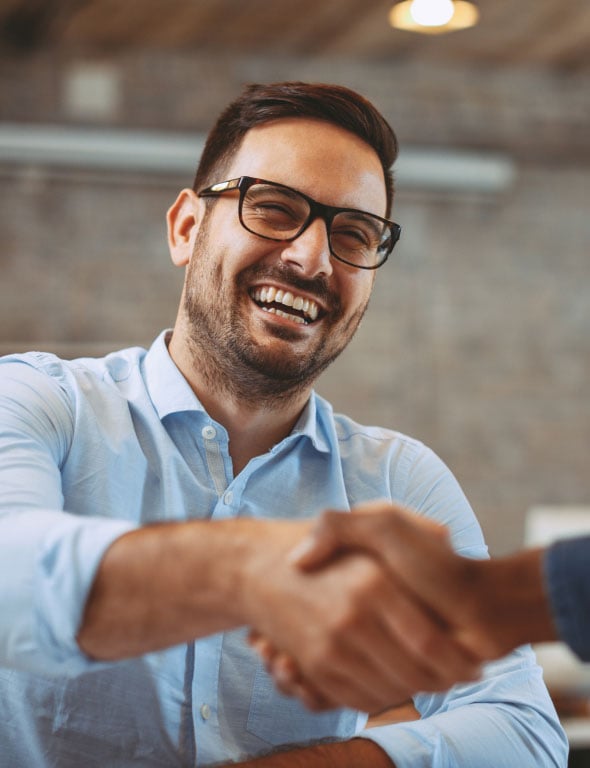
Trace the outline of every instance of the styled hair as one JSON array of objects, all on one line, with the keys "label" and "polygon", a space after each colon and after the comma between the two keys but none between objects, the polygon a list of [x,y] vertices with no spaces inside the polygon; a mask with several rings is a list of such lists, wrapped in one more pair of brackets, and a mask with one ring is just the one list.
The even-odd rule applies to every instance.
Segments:
[{"label": "styled hair", "polygon": [[391,168],[398,154],[398,143],[392,128],[376,108],[365,97],[343,86],[297,82],[283,82],[270,84],[251,84],[246,86],[240,96],[224,109],[209,134],[197,170],[193,188],[197,191],[219,180],[213,176],[227,166],[237,152],[246,133],[254,127],[277,119],[298,117],[319,119],[345,129],[359,137],[374,149],[381,161],[387,198],[387,214],[389,217],[393,200],[393,176]]}]

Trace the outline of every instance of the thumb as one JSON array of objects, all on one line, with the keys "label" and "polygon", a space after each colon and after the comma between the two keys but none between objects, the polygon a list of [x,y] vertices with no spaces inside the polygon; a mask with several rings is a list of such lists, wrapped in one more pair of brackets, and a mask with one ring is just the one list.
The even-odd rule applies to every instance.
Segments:
[{"label": "thumb", "polygon": [[330,510],[323,513],[316,521],[311,530],[288,555],[288,561],[303,570],[312,570],[326,564],[340,552],[346,550],[363,548],[363,543],[359,539],[359,534],[363,532],[354,515]]}]

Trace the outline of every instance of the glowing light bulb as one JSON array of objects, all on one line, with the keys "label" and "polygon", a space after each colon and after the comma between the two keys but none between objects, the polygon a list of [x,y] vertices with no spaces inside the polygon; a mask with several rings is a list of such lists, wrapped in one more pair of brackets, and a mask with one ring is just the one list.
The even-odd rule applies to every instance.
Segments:
[{"label": "glowing light bulb", "polygon": [[454,12],[454,8],[452,0],[413,0],[410,9],[410,13],[414,21],[418,24],[425,26],[442,26],[448,23],[452,19]]}]

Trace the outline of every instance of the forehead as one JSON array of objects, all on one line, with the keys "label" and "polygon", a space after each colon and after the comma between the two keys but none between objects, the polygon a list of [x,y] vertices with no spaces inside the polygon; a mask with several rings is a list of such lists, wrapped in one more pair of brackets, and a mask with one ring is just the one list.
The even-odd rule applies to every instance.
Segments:
[{"label": "forehead", "polygon": [[342,128],[323,121],[304,118],[290,118],[273,121],[249,130],[232,160],[227,178],[245,175],[263,178],[293,187],[327,204],[358,208],[384,216],[386,208],[386,190],[383,172],[379,158],[374,149],[354,134]]}]

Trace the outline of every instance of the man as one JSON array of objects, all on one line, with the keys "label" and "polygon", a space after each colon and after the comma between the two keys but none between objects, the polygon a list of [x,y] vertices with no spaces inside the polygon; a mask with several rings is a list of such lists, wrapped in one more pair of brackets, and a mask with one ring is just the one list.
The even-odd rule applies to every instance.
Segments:
[{"label": "man", "polygon": [[[537,666],[527,649],[487,668],[485,678],[445,693],[415,696],[421,722],[363,730],[368,715],[350,708],[313,714],[295,699],[280,696],[247,640],[249,626],[292,655],[324,706],[339,701],[370,713],[404,700],[416,690],[444,691],[457,676],[473,680],[475,662],[459,643],[446,643],[424,663],[421,636],[428,623],[400,593],[386,569],[368,554],[351,554],[314,573],[304,573],[287,559],[289,551],[311,529],[309,518],[326,508],[350,509],[385,495],[451,527],[454,546],[463,554],[485,557],[481,530],[448,468],[420,443],[389,431],[363,427],[337,414],[311,390],[316,377],[347,346],[367,307],[377,267],[386,262],[400,231],[389,219],[396,143],[390,127],[368,102],[344,88],[292,83],[249,87],[221,116],[207,140],[193,189],[182,191],[168,213],[168,239],[173,263],[187,271],[175,329],[160,336],[149,350],[123,350],[100,360],[61,361],[43,353],[9,357],[0,365],[1,491],[0,555],[5,573],[0,598],[0,727],[3,759],[10,768],[227,765],[239,760],[250,768],[311,766],[547,766],[564,765],[567,747]],[[398,630],[411,623],[412,637]]]}]

